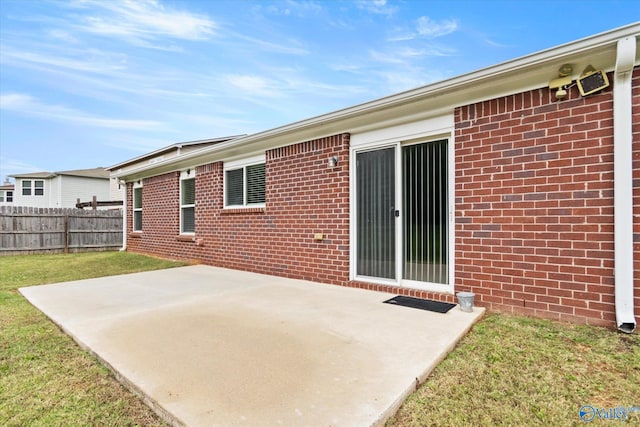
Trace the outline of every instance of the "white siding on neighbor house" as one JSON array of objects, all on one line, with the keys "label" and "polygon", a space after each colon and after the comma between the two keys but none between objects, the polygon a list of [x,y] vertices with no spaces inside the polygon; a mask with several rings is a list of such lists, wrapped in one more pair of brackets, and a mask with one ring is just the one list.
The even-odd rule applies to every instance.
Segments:
[{"label": "white siding on neighbor house", "polygon": [[[50,204],[51,187],[52,187],[50,179],[36,178],[16,178],[15,182],[14,199],[13,206],[24,206],[41,208],[52,207]],[[34,195],[34,181],[44,181],[44,195],[38,196]],[[31,181],[31,195],[22,195],[23,185],[23,181]]]},{"label": "white siding on neighbor house", "polygon": [[[97,178],[81,177],[66,175],[58,175],[51,178],[16,178],[15,182],[14,199],[12,205],[41,208],[75,208],[78,197],[83,202],[91,201],[94,195],[101,201],[114,200],[111,193],[110,180],[105,178]],[[44,195],[38,197],[34,193],[34,180],[44,181]],[[26,196],[22,194],[22,183],[25,179],[31,181],[31,195]]]},{"label": "white siding on neighbor house", "polygon": [[58,204],[53,207],[71,208],[75,207],[78,197],[81,202],[90,202],[95,194],[98,201],[104,201],[111,200],[110,184],[109,179],[90,178],[62,175],[57,178],[61,180],[60,187],[61,196]]},{"label": "white siding on neighbor house", "polygon": [[126,185],[120,185],[118,178],[110,178],[110,194],[109,201],[119,201],[124,200],[125,195],[125,191]]},{"label": "white siding on neighbor house", "polygon": [[49,207],[61,207],[59,203],[60,193],[60,176],[57,176],[50,179],[50,190],[48,194]]}]

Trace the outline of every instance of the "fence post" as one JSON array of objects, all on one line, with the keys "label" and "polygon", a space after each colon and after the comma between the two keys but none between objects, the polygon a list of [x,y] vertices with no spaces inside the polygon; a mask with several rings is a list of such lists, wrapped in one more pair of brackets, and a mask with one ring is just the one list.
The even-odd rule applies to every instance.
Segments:
[{"label": "fence post", "polygon": [[92,210],[97,210],[97,197],[95,194],[92,199]]},{"label": "fence post", "polygon": [[65,215],[64,219],[65,225],[65,244],[64,253],[68,255],[69,247],[69,238],[70,234],[69,227],[69,215]]}]

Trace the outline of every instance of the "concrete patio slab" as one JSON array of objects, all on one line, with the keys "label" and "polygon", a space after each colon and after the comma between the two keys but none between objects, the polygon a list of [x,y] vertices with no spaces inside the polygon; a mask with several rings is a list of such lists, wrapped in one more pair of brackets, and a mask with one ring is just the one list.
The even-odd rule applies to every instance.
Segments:
[{"label": "concrete patio slab", "polygon": [[473,313],[464,313],[457,306],[445,314],[385,304],[390,294],[328,285],[206,266],[190,266],[180,268],[23,288],[19,291],[82,346],[92,352],[116,373],[117,377],[136,392],[161,415],[174,425],[209,426],[245,425],[250,426],[355,426],[378,425],[385,421],[482,315],[485,310],[475,307]]}]

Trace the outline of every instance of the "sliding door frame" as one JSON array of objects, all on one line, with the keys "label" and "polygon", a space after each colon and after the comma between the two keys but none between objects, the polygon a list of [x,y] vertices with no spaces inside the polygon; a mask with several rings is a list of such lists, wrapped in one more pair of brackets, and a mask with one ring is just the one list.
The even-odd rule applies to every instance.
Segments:
[{"label": "sliding door frame", "polygon": [[[350,152],[350,253],[350,280],[385,285],[397,286],[407,288],[450,294],[454,294],[455,274],[455,223],[454,219],[455,173],[454,144],[453,131],[445,133],[441,133],[403,140],[399,138],[395,140],[373,141],[362,144],[352,145]],[[357,275],[357,201],[356,158],[358,153],[393,147],[395,148],[395,162],[396,172],[395,187],[396,191],[395,204],[396,208],[402,209],[402,166],[402,146],[441,141],[447,139],[447,183],[448,259],[448,284],[443,284],[403,280],[403,217],[405,213],[401,212],[395,223],[396,241],[396,279],[387,279]]]}]

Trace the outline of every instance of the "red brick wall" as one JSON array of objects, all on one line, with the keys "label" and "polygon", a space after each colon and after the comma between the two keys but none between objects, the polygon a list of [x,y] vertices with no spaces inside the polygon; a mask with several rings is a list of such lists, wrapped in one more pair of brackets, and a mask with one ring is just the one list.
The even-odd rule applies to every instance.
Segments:
[{"label": "red brick wall", "polygon": [[614,303],[613,166],[613,111],[612,88],[582,99],[574,87],[565,100],[557,101],[548,87],[463,107],[456,110],[456,144],[455,148],[456,180],[455,216],[456,220],[456,290],[474,290],[479,304],[493,309],[585,323],[611,325],[615,319]]},{"label": "red brick wall", "polygon": [[634,303],[635,309],[636,321],[640,326],[640,68],[636,67],[633,74],[633,96],[632,101],[633,105],[632,109],[633,115],[632,121],[633,143],[632,149],[633,179],[633,202],[634,228],[633,232],[634,252]]},{"label": "red brick wall", "polygon": [[[348,281],[349,268],[349,134],[343,134],[266,151],[266,208],[223,209],[223,166],[221,162],[197,167],[196,172],[196,235],[192,238],[179,238],[179,175],[175,172],[143,181],[143,232],[138,236],[132,234],[128,240],[130,250],[181,259],[191,259],[218,266],[335,284],[344,284]],[[328,158],[335,155],[340,158],[337,167],[329,169]],[[316,233],[323,233],[323,241],[313,240]],[[127,226],[131,231],[131,220]]]},{"label": "red brick wall", "polygon": [[187,259],[191,258],[184,252],[184,248],[176,239],[179,233],[179,175],[176,171],[158,176],[144,179],[142,183],[142,232],[132,232],[132,184],[128,184],[127,199],[127,205],[128,249],[137,252],[141,252],[174,259]]}]

